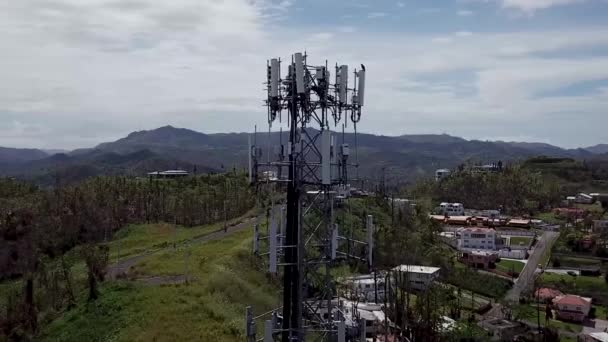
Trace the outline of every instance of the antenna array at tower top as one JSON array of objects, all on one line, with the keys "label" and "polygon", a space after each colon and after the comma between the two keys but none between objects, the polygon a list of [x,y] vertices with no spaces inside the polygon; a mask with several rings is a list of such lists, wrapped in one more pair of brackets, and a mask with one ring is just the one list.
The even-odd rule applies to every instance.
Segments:
[{"label": "antenna array at tower top", "polygon": [[[336,126],[342,119],[342,113],[349,112],[351,122],[356,123],[360,120],[361,108],[364,104],[365,84],[365,68],[362,64],[360,71],[355,69],[352,84],[349,84],[348,65],[335,65],[335,76],[332,81],[330,70],[327,65],[315,66],[307,64],[307,55],[300,53],[295,53],[292,58],[292,62],[287,66],[287,73],[283,79],[281,67],[282,61],[276,57],[267,62],[267,85],[268,97],[266,101],[268,108],[268,120],[271,125],[283,110],[289,109],[288,105],[292,99],[303,103],[302,120],[307,123],[314,119],[322,127],[328,127],[330,118]],[[328,111],[327,115],[317,113],[321,108]]]}]

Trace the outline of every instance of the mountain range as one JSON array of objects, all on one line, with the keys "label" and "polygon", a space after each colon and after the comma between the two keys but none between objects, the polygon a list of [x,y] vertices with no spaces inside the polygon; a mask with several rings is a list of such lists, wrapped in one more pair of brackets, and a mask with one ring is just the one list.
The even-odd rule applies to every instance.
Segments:
[{"label": "mountain range", "polygon": [[[0,175],[28,178],[42,184],[77,181],[90,176],[105,174],[116,174],[139,175],[152,171],[178,168],[200,172],[219,172],[226,169],[247,167],[247,144],[250,137],[267,153],[267,147],[287,140],[287,133],[239,133],[206,134],[183,128],[165,126],[152,130],[138,131],[116,141],[102,143],[93,148],[78,149],[68,152],[45,151],[36,149],[0,148]],[[353,150],[351,157],[360,163],[359,173],[361,177],[376,178],[383,171],[396,182],[407,182],[422,176],[429,175],[437,168],[452,168],[464,162],[474,162],[485,163],[499,160],[508,161],[519,160],[539,155],[580,159],[608,158],[608,143],[585,148],[575,149],[564,149],[550,144],[540,143],[469,140],[445,134],[386,136],[360,133],[356,136],[352,133],[336,133],[339,143],[348,143]]]}]

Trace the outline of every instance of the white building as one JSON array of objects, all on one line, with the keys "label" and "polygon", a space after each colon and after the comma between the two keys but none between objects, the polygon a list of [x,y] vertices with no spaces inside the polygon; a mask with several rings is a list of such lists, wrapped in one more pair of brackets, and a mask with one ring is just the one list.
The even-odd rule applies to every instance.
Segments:
[{"label": "white building", "polygon": [[167,170],[165,171],[158,171],[150,172],[149,171],[148,176],[156,178],[171,178],[186,177],[190,174],[186,171],[182,170]]},{"label": "white building", "polygon": [[448,176],[452,172],[448,169],[437,169],[435,172],[435,180],[438,181],[439,181]]},{"label": "white building", "polygon": [[410,288],[417,290],[424,290],[428,289],[432,282],[436,280],[439,276],[440,268],[436,267],[423,266],[415,265],[401,265],[393,268],[394,274],[393,272],[393,277],[397,277],[400,271],[401,275],[405,281],[407,281]]},{"label": "white building", "polygon": [[475,249],[484,250],[497,250],[497,234],[494,229],[486,228],[475,228],[465,228],[460,231],[459,249],[466,250],[471,250]]},{"label": "white building", "polygon": [[443,215],[454,216],[464,216],[465,213],[463,204],[461,203],[453,203],[441,202],[438,208],[439,213]]},{"label": "white building", "polygon": [[575,202],[581,204],[591,204],[594,202],[594,198],[591,195],[583,193],[578,193],[575,198]]}]

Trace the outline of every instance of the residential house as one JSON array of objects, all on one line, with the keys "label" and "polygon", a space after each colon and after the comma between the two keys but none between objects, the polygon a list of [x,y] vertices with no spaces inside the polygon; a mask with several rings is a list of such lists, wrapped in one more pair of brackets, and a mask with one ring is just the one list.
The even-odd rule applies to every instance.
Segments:
[{"label": "residential house", "polygon": [[516,336],[524,333],[529,329],[525,325],[521,323],[497,318],[481,321],[479,324],[483,329],[489,332],[492,336],[492,340],[505,341],[514,341]]},{"label": "residential house", "polygon": [[429,288],[429,287],[439,276],[440,268],[434,267],[415,265],[399,265],[393,269],[393,279],[406,281],[411,289],[423,291]]},{"label": "residential house", "polygon": [[581,322],[587,317],[591,308],[591,299],[574,295],[565,295],[561,296],[558,296],[553,299],[553,304],[555,308],[557,314],[557,318],[564,320],[570,321]]},{"label": "residential house", "polygon": [[578,193],[575,198],[575,202],[581,204],[590,204],[594,203],[595,200],[594,199],[591,195],[583,193]]},{"label": "residential house", "polygon": [[445,178],[451,174],[449,173],[451,173],[449,169],[437,169],[435,172],[435,180],[438,181],[439,181]]},{"label": "residential house", "polygon": [[539,299],[538,300],[542,302],[550,303],[554,300],[553,299],[559,296],[563,296],[562,292],[556,289],[550,288],[539,288],[535,293],[535,297]]},{"label": "residential house", "polygon": [[553,210],[555,216],[559,218],[577,219],[586,217],[587,211],[587,210],[580,208],[557,208]]},{"label": "residential house", "polygon": [[466,251],[459,253],[459,261],[471,267],[481,269],[486,269],[493,268],[498,258],[498,253],[481,250],[472,250],[470,251]]},{"label": "residential house", "polygon": [[472,227],[470,228],[465,228],[460,231],[459,249],[464,250],[496,250],[499,243],[497,235],[495,230],[490,228],[484,228]]}]

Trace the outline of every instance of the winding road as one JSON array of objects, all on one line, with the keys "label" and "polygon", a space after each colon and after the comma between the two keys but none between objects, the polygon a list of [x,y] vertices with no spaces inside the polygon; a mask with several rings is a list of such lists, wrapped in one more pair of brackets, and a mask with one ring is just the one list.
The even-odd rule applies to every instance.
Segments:
[{"label": "winding road", "polygon": [[556,239],[559,237],[559,232],[545,231],[537,243],[524,268],[515,282],[512,288],[505,297],[506,301],[518,302],[522,292],[532,287],[535,276],[535,272],[547,248],[551,248]]}]

